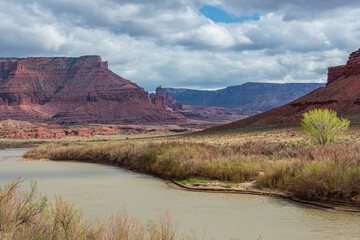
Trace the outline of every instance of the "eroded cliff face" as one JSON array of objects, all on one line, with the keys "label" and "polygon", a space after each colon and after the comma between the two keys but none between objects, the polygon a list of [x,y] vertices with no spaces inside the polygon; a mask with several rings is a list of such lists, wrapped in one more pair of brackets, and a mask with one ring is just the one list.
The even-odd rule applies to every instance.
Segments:
[{"label": "eroded cliff face", "polygon": [[328,81],[326,87],[319,88],[308,94],[290,103],[266,112],[232,123],[208,129],[208,131],[227,130],[229,129],[262,126],[269,125],[290,126],[299,125],[303,113],[314,108],[326,108],[334,110],[341,116],[348,117],[360,116],[360,48],[358,51],[351,53],[346,65],[329,68],[328,77]]},{"label": "eroded cliff face", "polygon": [[45,121],[68,124],[105,123],[142,123],[157,124],[181,122],[186,121],[182,117],[168,112],[155,106],[149,102],[147,93],[134,83],[115,74],[109,70],[107,62],[102,62],[100,56],[85,56],[76,58],[56,57],[48,57],[18,59],[0,58],[0,120],[13,119],[31,121]]},{"label": "eroded cliff face", "polygon": [[346,77],[354,76],[355,75],[359,75],[360,73],[360,48],[359,50],[352,53],[351,53],[348,61],[346,65]]},{"label": "eroded cliff face", "polygon": [[328,85],[334,82],[339,79],[344,78],[346,75],[346,65],[340,65],[342,66],[330,67],[328,69],[328,74],[327,85]]},{"label": "eroded cliff face", "polygon": [[339,79],[339,80],[360,74],[360,48],[359,50],[352,53],[350,55],[346,65],[344,65],[333,67],[328,68],[328,78],[327,85],[328,85],[334,82]]}]

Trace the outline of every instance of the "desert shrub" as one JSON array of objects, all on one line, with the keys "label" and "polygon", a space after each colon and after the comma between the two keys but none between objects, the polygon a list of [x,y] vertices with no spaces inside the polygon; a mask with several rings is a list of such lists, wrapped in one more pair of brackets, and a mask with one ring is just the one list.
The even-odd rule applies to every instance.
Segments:
[{"label": "desert shrub", "polygon": [[292,193],[297,197],[302,199],[318,201],[332,201],[356,204],[356,205],[360,205],[360,167],[353,165],[346,165],[327,160],[325,161],[314,161],[300,162],[296,161],[275,166],[264,176],[259,177],[258,184],[263,187],[277,188],[285,190]]},{"label": "desert shrub", "polygon": [[[15,181],[0,189],[0,239],[22,239],[26,240],[65,239],[77,239],[100,240],[114,239],[123,240],[166,240],[185,239],[176,235],[176,228],[169,214],[167,212],[156,221],[151,221],[146,225],[129,217],[124,210],[116,215],[107,217],[95,222],[91,222],[86,219],[75,209],[73,204],[70,204],[61,198],[56,198],[55,202],[53,206],[43,197],[38,193],[36,184],[32,184],[30,192],[26,193],[19,192],[20,181]],[[198,239],[195,235],[193,239]]]},{"label": "desert shrub", "polygon": [[31,239],[31,236],[42,236],[43,229],[40,226],[31,224],[33,222],[37,222],[43,224],[45,224],[47,216],[43,213],[47,206],[47,202],[46,198],[40,198],[37,192],[36,185],[32,183],[30,192],[26,194],[22,194],[18,192],[20,181],[16,181],[1,188],[0,189],[0,239]]},{"label": "desert shrub", "polygon": [[257,184],[262,187],[273,188],[278,188],[286,190],[288,190],[293,178],[297,175],[297,170],[298,172],[301,165],[298,161],[293,161],[279,162],[271,165],[265,170],[266,174],[262,176],[257,179]]},{"label": "desert shrub", "polygon": [[301,125],[303,130],[308,133],[313,141],[318,144],[323,145],[328,144],[326,143],[332,142],[338,137],[339,133],[348,129],[350,122],[349,120],[342,118],[338,118],[336,112],[332,110],[326,109],[318,109],[314,109],[304,113]]}]

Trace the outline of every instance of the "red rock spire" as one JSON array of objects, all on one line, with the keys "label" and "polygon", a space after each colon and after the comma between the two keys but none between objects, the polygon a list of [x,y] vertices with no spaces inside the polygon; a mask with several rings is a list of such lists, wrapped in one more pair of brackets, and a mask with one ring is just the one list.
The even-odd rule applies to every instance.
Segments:
[{"label": "red rock spire", "polygon": [[160,86],[156,88],[156,92],[154,98],[152,99],[152,103],[159,107],[159,108],[166,109],[165,100],[164,91],[161,85]]}]

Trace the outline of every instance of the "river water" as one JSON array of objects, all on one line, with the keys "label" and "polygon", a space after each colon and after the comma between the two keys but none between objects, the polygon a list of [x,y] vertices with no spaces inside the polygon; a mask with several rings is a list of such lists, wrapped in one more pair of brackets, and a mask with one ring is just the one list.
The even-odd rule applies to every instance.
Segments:
[{"label": "river water", "polygon": [[177,190],[167,186],[165,182],[150,176],[140,174],[114,167],[96,164],[69,162],[20,162],[22,154],[28,149],[9,149],[0,151],[0,186],[20,177],[25,180],[21,187],[28,189],[30,180],[36,180],[41,193],[47,195],[49,199],[53,200],[55,195],[59,195],[67,200],[75,202],[75,206],[81,209],[85,216],[89,218],[99,218],[126,209],[129,215],[144,222],[150,219],[156,219],[167,210],[178,227],[178,233],[188,233],[193,229],[200,237],[206,231],[206,239],[216,238],[220,240],[234,237],[246,240],[256,240],[260,235],[262,240],[302,240],[306,239],[327,240],[360,240],[360,217],[347,214],[327,212],[306,207],[284,200],[270,197],[238,194],[206,193]]}]

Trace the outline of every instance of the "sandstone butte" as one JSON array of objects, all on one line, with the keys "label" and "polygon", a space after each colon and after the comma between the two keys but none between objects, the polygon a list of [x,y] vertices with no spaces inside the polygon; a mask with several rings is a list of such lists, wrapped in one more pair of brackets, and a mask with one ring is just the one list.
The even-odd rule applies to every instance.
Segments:
[{"label": "sandstone butte", "polygon": [[44,122],[60,124],[76,124],[80,125],[92,123],[133,124],[170,124],[186,122],[186,118],[178,114],[172,113],[151,103],[145,90],[134,83],[117,75],[108,69],[108,62],[102,62],[100,56],[83,56],[78,58],[56,57],[4,58],[0,58],[0,120],[12,119],[33,122]]},{"label": "sandstone butte", "polygon": [[328,79],[326,87],[321,87],[302,97],[290,103],[263,113],[238,121],[206,129],[205,131],[221,131],[241,128],[269,126],[292,126],[299,125],[302,118],[303,113],[314,108],[326,108],[334,110],[341,116],[346,117],[353,117],[354,119],[360,115],[360,50],[351,53],[346,65],[337,66],[328,68]]}]

